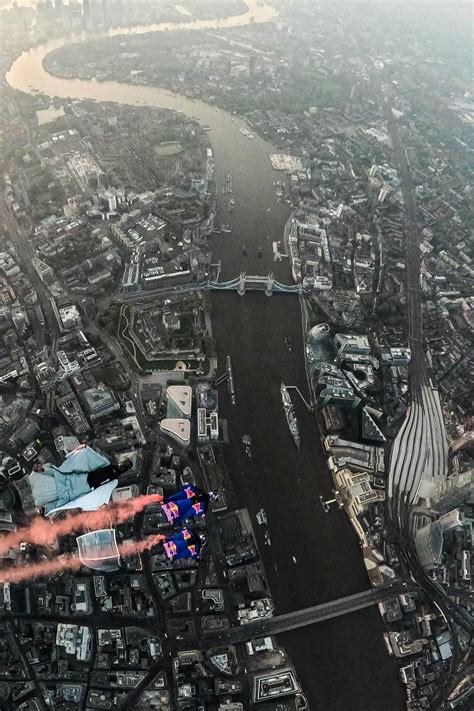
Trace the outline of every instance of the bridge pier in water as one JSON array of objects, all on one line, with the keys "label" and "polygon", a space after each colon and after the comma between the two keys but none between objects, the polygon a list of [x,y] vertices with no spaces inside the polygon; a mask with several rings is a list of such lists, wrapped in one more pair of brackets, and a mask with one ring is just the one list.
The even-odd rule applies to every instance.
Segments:
[{"label": "bridge pier in water", "polygon": [[274,279],[274,275],[272,274],[268,274],[268,277],[265,290],[265,294],[268,296],[271,296],[273,292]]},{"label": "bridge pier in water", "polygon": [[245,272],[241,272],[240,274],[238,286],[238,294],[242,297],[245,293],[245,284],[246,276]]}]

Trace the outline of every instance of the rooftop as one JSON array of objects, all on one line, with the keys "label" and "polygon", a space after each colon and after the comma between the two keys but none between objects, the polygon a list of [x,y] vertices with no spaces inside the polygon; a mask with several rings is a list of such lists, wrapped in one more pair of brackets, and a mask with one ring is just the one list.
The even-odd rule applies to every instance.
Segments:
[{"label": "rooftop", "polygon": [[166,393],[168,401],[175,405],[185,418],[191,416],[192,402],[192,387],[184,385],[182,386],[173,385],[168,387]]}]

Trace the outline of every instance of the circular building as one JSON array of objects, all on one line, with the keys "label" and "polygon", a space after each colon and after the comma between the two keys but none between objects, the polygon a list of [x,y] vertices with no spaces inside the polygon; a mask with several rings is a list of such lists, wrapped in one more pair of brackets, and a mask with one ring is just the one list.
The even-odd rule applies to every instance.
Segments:
[{"label": "circular building", "polygon": [[317,324],[311,328],[308,334],[307,339],[309,344],[314,345],[318,345],[328,337],[330,333],[330,326],[326,323],[320,323],[322,324]]}]

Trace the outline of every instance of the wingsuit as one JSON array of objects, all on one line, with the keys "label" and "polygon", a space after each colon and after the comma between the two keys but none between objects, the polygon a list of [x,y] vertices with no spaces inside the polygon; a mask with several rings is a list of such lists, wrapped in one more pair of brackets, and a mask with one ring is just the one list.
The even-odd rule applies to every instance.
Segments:
[{"label": "wingsuit", "polygon": [[184,529],[163,541],[163,549],[168,559],[172,561],[180,559],[198,558],[202,544],[199,536],[191,530],[184,528]]},{"label": "wingsuit", "polygon": [[132,466],[130,460],[119,466],[111,464],[108,459],[87,446],[80,446],[69,455],[59,467],[49,464],[41,465],[37,464],[29,477],[33,497],[36,507],[44,508],[45,514],[57,507],[62,506],[74,500],[113,479],[117,479],[119,474]]},{"label": "wingsuit", "polygon": [[210,498],[210,495],[191,484],[186,483],[175,493],[165,498],[161,506],[163,512],[167,520],[170,525],[176,525],[187,519],[203,516],[206,512]]}]

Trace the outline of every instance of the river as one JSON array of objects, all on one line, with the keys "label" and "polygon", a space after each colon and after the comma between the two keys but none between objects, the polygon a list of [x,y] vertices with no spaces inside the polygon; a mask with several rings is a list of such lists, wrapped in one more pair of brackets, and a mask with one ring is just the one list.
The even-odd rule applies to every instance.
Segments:
[{"label": "river", "polygon": [[[331,483],[314,418],[296,403],[303,445],[298,453],[291,440],[281,406],[279,383],[296,384],[307,393],[300,305],[297,295],[278,295],[219,293],[212,296],[212,319],[221,367],[227,353],[232,356],[237,396],[237,407],[232,407],[223,389],[219,414],[228,420],[230,442],[224,451],[240,506],[247,506],[253,518],[261,506],[267,511],[270,546],[264,544],[264,526],[255,527],[271,590],[278,612],[293,610],[368,588],[368,582],[358,542],[344,513],[336,510],[324,515],[319,503],[319,495],[330,496]],[[232,174],[235,209],[231,215],[227,211],[228,196],[217,194],[222,222],[229,222],[233,233],[216,236],[212,239],[213,258],[222,260],[222,278],[233,277],[243,270],[250,274],[266,274],[272,270],[280,281],[291,282],[288,262],[273,263],[272,239],[281,239],[289,211],[287,204],[277,203],[272,182],[282,176],[272,170],[268,157],[273,147],[259,137],[249,141],[238,131],[246,123],[201,101],[191,100],[161,89],[119,83],[61,79],[47,74],[41,63],[48,51],[72,41],[86,40],[92,36],[64,38],[32,49],[15,60],[6,77],[10,85],[23,92],[39,91],[50,97],[89,99],[141,106],[168,107],[196,118],[209,127],[218,184],[227,172]],[[404,707],[402,691],[393,662],[387,655],[383,639],[383,626],[376,607],[280,636],[293,661],[312,708],[324,711],[395,711]],[[266,22],[276,15],[274,8],[250,0],[247,14],[220,21],[178,23],[110,31],[108,35],[179,29],[244,26],[253,17],[256,22]],[[243,433],[252,435],[252,460],[246,455],[241,440]],[[291,338],[291,352],[285,344],[285,336]]]}]

